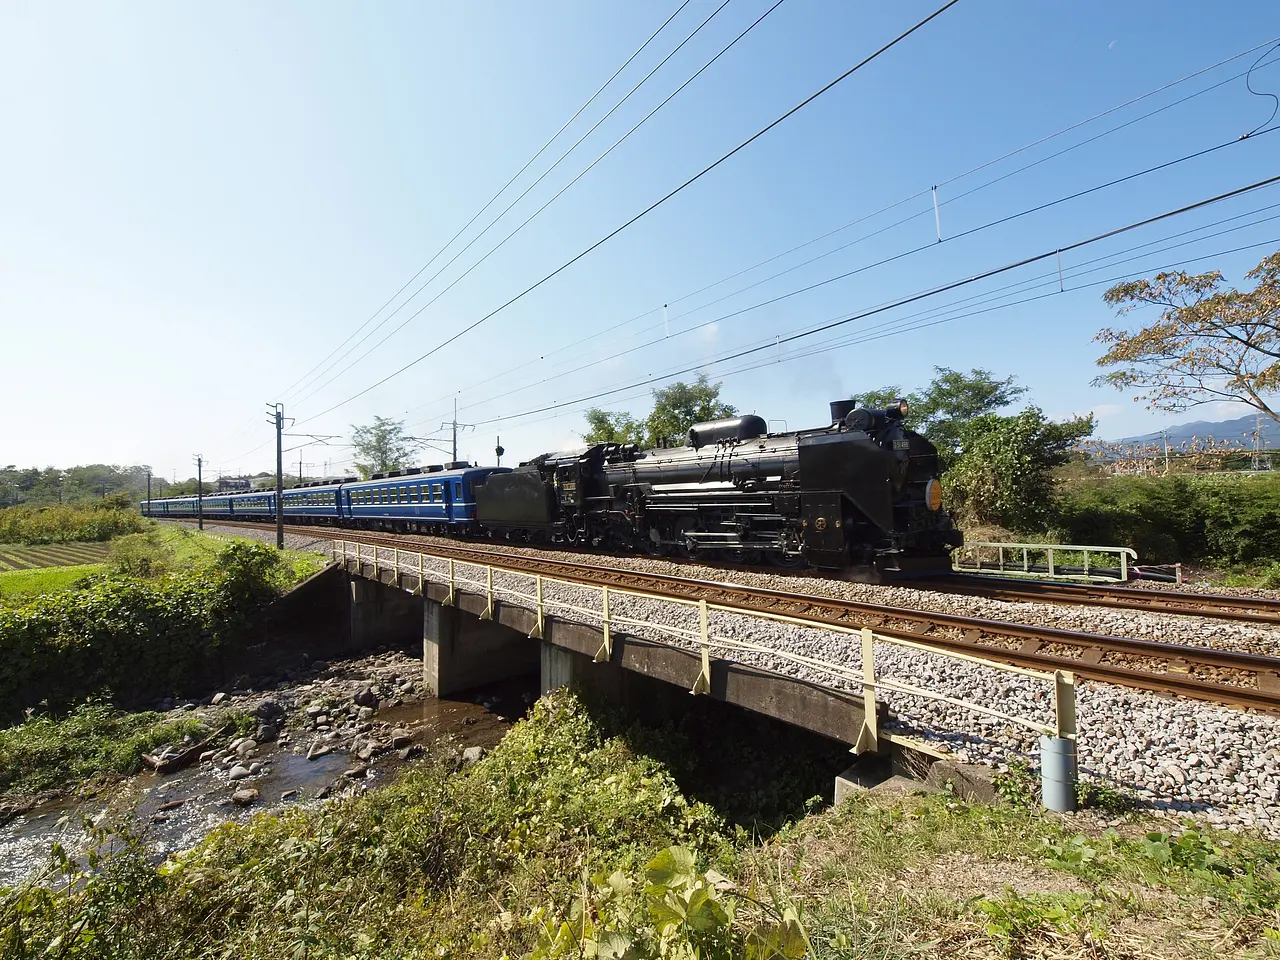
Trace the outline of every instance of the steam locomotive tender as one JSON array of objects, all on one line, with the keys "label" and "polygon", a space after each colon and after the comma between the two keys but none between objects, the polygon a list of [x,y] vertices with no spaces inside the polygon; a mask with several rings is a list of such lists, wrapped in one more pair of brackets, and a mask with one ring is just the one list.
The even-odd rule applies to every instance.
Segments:
[{"label": "steam locomotive tender", "polygon": [[486,532],[512,539],[628,549],[662,555],[707,556],[735,562],[766,560],[785,567],[802,565],[841,570],[862,580],[948,572],[951,549],[961,545],[962,537],[943,508],[936,447],[903,424],[908,405],[902,400],[882,411],[857,408],[853,400],[832,401],[829,427],[769,435],[765,420],[754,415],[695,425],[688,431],[685,447],[643,450],[632,444],[597,443],[578,450],[542,455],[510,472],[492,473],[475,485],[476,521]]}]

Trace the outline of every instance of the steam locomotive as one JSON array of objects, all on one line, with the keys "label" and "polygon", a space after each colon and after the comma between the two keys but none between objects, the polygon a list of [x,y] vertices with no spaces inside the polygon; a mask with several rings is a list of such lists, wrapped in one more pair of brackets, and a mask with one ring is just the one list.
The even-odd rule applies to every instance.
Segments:
[{"label": "steam locomotive", "polygon": [[692,426],[683,446],[644,450],[633,444],[597,443],[576,450],[542,455],[514,469],[454,463],[392,471],[366,479],[321,480],[284,490],[279,504],[273,490],[144,501],[139,508],[150,517],[273,520],[278,509],[288,522],[561,544],[670,555],[837,570],[852,578],[877,580],[950,571],[950,550],[963,542],[942,504],[937,450],[929,441],[905,427],[906,401],[874,411],[845,400],[833,402],[828,427],[770,435],[765,420],[754,414]]},{"label": "steam locomotive", "polygon": [[962,545],[962,536],[943,507],[937,450],[929,441],[904,425],[908,405],[902,400],[883,410],[860,409],[851,399],[832,402],[829,427],[770,435],[762,417],[750,415],[692,426],[681,447],[643,450],[632,444],[600,443],[577,450],[540,456],[512,471],[490,474],[474,486],[477,523],[490,534],[509,538],[717,558],[733,562],[769,561],[782,566],[808,565],[870,579],[949,572],[951,549]]}]

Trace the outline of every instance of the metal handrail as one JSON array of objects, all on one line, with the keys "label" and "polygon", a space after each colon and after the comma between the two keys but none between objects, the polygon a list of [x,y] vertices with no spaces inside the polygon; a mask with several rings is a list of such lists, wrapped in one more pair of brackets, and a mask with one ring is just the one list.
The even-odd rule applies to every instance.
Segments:
[{"label": "metal handrail", "polygon": [[[547,608],[570,612],[601,621],[603,639],[595,660],[608,660],[612,654],[612,629],[616,626],[640,626],[695,646],[701,654],[701,666],[691,694],[707,693],[710,688],[710,650],[761,652],[818,670],[862,689],[865,714],[854,753],[876,752],[883,735],[879,732],[877,691],[895,692],[945,703],[1020,726],[1044,736],[1072,742],[1077,738],[1075,678],[1071,671],[1046,672],[1005,664],[957,651],[943,650],[923,643],[879,634],[870,629],[812,622],[770,611],[754,611],[678,597],[661,597],[617,587],[599,586],[425,553],[415,553],[421,592],[430,577],[449,586],[448,603],[454,603],[459,583],[484,591],[487,603],[483,618],[492,618],[495,597],[512,598],[533,605],[539,619],[530,637],[542,638]],[[1054,721],[1051,725],[921,687],[896,678],[876,676],[875,658],[876,644],[910,649],[1052,684],[1054,695]],[[762,644],[746,642],[713,634],[708,623],[711,611],[772,621],[859,637],[861,644],[861,670]],[[668,603],[699,610],[699,630],[616,615],[611,609],[611,599],[621,597]],[[585,607],[545,598],[545,583],[559,584],[600,593],[600,608]],[[533,594],[505,586],[493,587],[494,571],[509,577],[524,577],[535,582]],[[334,540],[334,555],[347,559],[347,546],[355,546],[357,562],[364,564],[363,544]],[[403,568],[406,552],[396,548],[393,555],[397,579]],[[484,570],[484,580],[458,574],[458,566]],[[374,545],[372,563],[380,571],[382,549]],[[432,566],[446,563],[447,575]]]},{"label": "metal handrail", "polygon": [[[953,554],[953,569],[960,572],[973,573],[999,573],[1004,575],[1041,577],[1046,574],[1051,579],[1128,581],[1130,563],[1136,564],[1138,557],[1136,551],[1129,547],[1059,544],[970,541]],[[1082,573],[1073,572],[1057,562],[1056,555],[1064,552],[1084,554]],[[965,561],[970,552],[984,549],[997,551],[995,566],[977,557],[970,566]],[[1115,555],[1117,566],[1100,568],[1090,563],[1090,555]],[[1030,560],[1030,554],[1043,553],[1046,557],[1046,570],[1037,570]],[[1006,554],[1020,555],[1020,561],[1006,558]]]}]

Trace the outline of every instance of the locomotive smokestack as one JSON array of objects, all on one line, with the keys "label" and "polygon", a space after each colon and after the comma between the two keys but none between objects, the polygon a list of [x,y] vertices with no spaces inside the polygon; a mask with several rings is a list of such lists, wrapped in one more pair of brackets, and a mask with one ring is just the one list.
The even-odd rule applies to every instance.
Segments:
[{"label": "locomotive smokestack", "polygon": [[829,405],[830,406],[831,420],[834,423],[843,421],[849,412],[856,408],[857,404],[856,400],[852,399],[843,399],[835,401],[831,401]]}]

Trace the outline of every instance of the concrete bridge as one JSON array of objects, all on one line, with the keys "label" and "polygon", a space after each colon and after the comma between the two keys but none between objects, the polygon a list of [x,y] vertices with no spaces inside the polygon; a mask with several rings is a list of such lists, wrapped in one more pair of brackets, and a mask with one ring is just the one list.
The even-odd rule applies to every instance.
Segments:
[{"label": "concrete bridge", "polygon": [[422,641],[425,682],[438,697],[538,670],[543,691],[574,684],[604,695],[640,712],[663,717],[679,716],[693,691],[853,745],[864,728],[863,696],[720,658],[640,637],[615,624],[590,624],[536,609],[536,604],[494,595],[476,583],[455,582],[454,586],[418,573],[411,563],[398,569],[393,563],[349,556],[338,560],[350,579],[350,617],[352,641],[358,646]]}]

